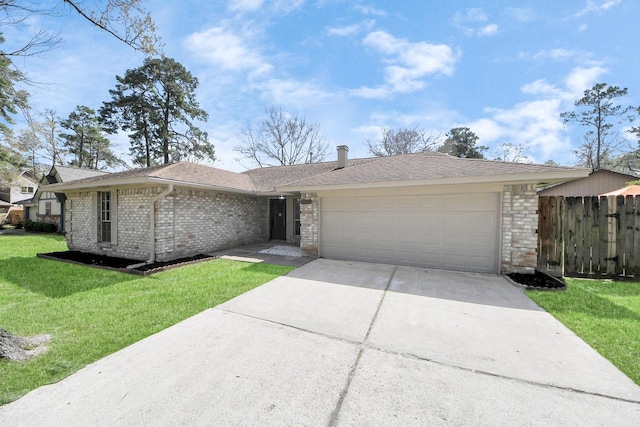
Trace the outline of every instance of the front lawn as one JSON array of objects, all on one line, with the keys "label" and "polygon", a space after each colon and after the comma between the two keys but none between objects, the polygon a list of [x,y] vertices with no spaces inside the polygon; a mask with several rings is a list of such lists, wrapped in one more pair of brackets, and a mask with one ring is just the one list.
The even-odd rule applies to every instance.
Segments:
[{"label": "front lawn", "polygon": [[601,280],[567,279],[567,288],[566,292],[547,292],[527,291],[527,295],[539,305],[554,316],[615,365],[635,382],[640,385],[640,283],[636,282]]},{"label": "front lawn", "polygon": [[37,258],[35,253],[67,250],[63,237],[52,235],[28,235],[0,235],[0,328],[21,336],[48,334],[53,336],[47,353],[23,363],[0,360],[0,405],[9,402],[40,386],[59,381],[88,364],[206,309],[217,305],[292,270],[291,268],[264,264],[250,264],[226,260],[215,260],[177,268],[146,277]]}]

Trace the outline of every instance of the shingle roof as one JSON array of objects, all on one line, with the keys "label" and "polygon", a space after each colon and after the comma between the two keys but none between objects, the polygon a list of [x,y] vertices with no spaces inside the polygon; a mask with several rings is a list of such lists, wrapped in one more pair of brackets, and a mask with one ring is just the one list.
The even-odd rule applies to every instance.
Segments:
[{"label": "shingle roof", "polygon": [[157,179],[180,182],[187,184],[197,184],[207,186],[213,186],[246,191],[255,191],[255,187],[252,182],[249,176],[194,163],[184,162],[180,162],[175,164],[163,165],[147,168],[134,169],[126,171],[97,176],[90,177],[74,181],[74,184],[81,184],[98,183],[105,180],[114,181],[139,178]]},{"label": "shingle roof", "polygon": [[474,177],[516,174],[565,172],[577,169],[568,167],[506,162],[480,159],[464,159],[433,152],[422,153],[376,158],[372,161],[325,173],[297,181],[281,187],[303,187],[350,184],[365,184],[391,182],[418,181],[459,177]]},{"label": "shingle roof", "polygon": [[[275,191],[275,188],[332,171],[338,167],[337,161],[329,162],[284,166],[260,168],[242,172],[250,177],[258,191]],[[368,163],[376,160],[376,158],[366,158],[364,159],[353,159],[348,161],[349,167]]]},{"label": "shingle roof", "polygon": [[61,179],[61,182],[68,182],[90,177],[99,176],[107,174],[107,172],[98,170],[85,169],[74,167],[64,166],[60,166],[56,165],[54,167]]},{"label": "shingle roof", "polygon": [[88,187],[94,185],[117,185],[121,184],[160,181],[183,183],[187,186],[200,186],[247,193],[266,194],[287,191],[293,191],[297,188],[320,186],[369,184],[432,180],[444,178],[477,177],[485,177],[524,174],[535,174],[544,179],[547,174],[568,173],[566,180],[586,176],[586,171],[567,167],[503,162],[477,159],[462,159],[435,152],[426,152],[417,154],[359,159],[350,159],[346,168],[337,169],[337,162],[331,162],[263,168],[237,173],[192,163],[184,162],[90,177],[72,181],[73,188]]},{"label": "shingle roof", "polygon": [[196,184],[206,185],[248,191],[255,191],[256,189],[249,176],[241,174],[194,163],[181,162],[160,168],[149,177],[159,178]]}]

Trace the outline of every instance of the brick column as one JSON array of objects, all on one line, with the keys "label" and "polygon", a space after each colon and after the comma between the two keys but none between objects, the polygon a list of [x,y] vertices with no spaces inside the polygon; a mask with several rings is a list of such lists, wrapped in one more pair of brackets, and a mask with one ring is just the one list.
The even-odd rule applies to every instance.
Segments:
[{"label": "brick column", "polygon": [[531,184],[522,184],[520,185],[505,185],[503,193],[502,220],[502,251],[501,270],[502,274],[515,273],[533,273],[537,265],[537,253],[538,239],[536,231],[538,226],[538,198],[535,185]]},{"label": "brick column", "polygon": [[304,256],[318,256],[318,219],[319,217],[317,193],[301,193],[300,215],[301,231],[300,230],[301,237],[300,246]]}]

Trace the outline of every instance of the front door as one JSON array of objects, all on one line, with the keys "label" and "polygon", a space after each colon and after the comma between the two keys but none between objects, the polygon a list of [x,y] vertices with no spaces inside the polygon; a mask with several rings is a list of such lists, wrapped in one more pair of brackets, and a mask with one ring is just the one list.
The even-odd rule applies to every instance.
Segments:
[{"label": "front door", "polygon": [[274,240],[286,240],[286,199],[271,199],[270,202],[270,228],[271,232],[270,238]]}]

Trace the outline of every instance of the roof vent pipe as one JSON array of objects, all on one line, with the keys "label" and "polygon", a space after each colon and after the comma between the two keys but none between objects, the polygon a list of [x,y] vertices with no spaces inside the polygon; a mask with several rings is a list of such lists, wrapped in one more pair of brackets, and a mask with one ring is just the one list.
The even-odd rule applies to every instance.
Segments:
[{"label": "roof vent pipe", "polygon": [[340,169],[344,168],[347,166],[348,156],[348,152],[349,148],[345,145],[340,145],[342,146],[337,146],[337,168]]}]

